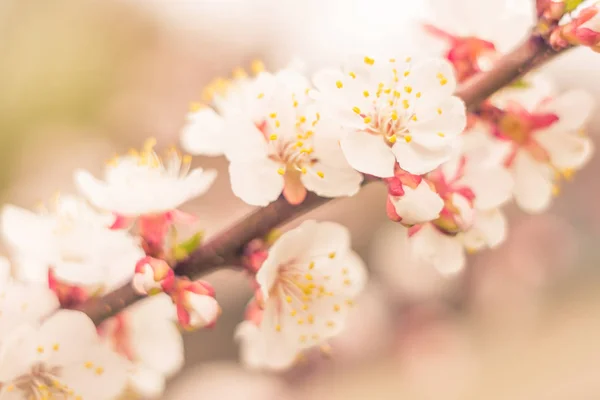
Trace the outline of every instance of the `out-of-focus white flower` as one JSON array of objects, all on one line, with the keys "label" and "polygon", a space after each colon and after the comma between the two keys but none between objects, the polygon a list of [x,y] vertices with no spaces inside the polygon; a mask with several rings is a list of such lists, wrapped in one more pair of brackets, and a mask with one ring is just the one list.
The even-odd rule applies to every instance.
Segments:
[{"label": "out-of-focus white flower", "polygon": [[299,85],[288,84],[286,80],[301,81],[303,77],[290,71],[285,76],[285,80],[280,76],[275,83],[269,95],[255,94],[255,97],[261,97],[263,114],[252,119],[234,118],[228,123],[227,140],[225,154],[230,161],[229,169],[233,192],[243,200],[252,205],[266,205],[278,198],[282,194],[292,204],[300,204],[304,199],[308,190],[325,197],[351,196],[358,192],[363,176],[349,166],[342,153],[338,143],[340,130],[327,118],[322,119],[320,114],[308,100],[306,94],[307,82],[300,92],[294,89]]},{"label": "out-of-focus white flower", "polygon": [[183,339],[175,323],[175,308],[170,298],[163,293],[141,301],[117,316],[103,323],[100,329],[101,335],[112,345],[113,349],[132,362],[132,368],[129,374],[129,388],[145,398],[155,398],[163,394],[166,379],[181,369],[184,361]]},{"label": "out-of-focus white flower", "polygon": [[354,299],[363,288],[366,278],[366,272],[363,262],[350,248],[350,237],[347,228],[334,223],[307,221],[297,228],[283,234],[271,248],[268,256],[256,277],[259,287],[263,310],[262,319],[258,325],[250,321],[243,322],[238,328],[236,336],[241,343],[241,358],[246,365],[255,368],[282,369],[290,366],[302,350],[320,345],[343,330],[348,310]]},{"label": "out-of-focus white flower", "polygon": [[466,121],[465,107],[462,101],[453,95],[456,85],[451,64],[443,60],[431,59],[412,64],[410,58],[382,60],[365,57],[358,59],[353,59],[341,70],[324,70],[316,74],[314,82],[318,91],[315,95],[324,114],[331,116],[345,131],[340,143],[343,152],[350,165],[358,171],[380,177],[393,177],[395,162],[408,173],[420,175],[435,169],[450,157],[459,135],[465,127]]},{"label": "out-of-focus white flower", "polygon": [[49,269],[53,270],[55,277],[68,283],[111,289],[127,282],[133,275],[136,262],[143,256],[143,252],[131,235],[124,231],[116,231],[109,228],[114,219],[113,215],[98,213],[82,199],[71,196],[59,196],[51,209],[41,213],[36,213],[11,205],[5,206],[2,212],[2,233],[17,263],[16,276],[20,279],[37,282],[47,282]]},{"label": "out-of-focus white flower", "polygon": [[234,399],[257,400],[281,400],[293,398],[287,391],[283,382],[277,377],[246,370],[242,368],[237,364],[229,362],[219,362],[206,364],[188,370],[169,387],[166,394],[167,398],[173,400],[196,400],[199,396],[209,398],[218,398],[227,400]]},{"label": "out-of-focus white flower", "polygon": [[296,73],[297,67],[294,63],[278,72],[273,74],[264,71],[264,65],[259,61],[253,61],[251,68],[255,76],[249,76],[241,67],[234,70],[233,79],[216,78],[203,92],[203,101],[211,103],[211,107],[201,103],[192,104],[192,109],[188,115],[186,124],[181,133],[181,142],[184,149],[192,154],[212,156],[222,155],[227,147],[226,133],[233,128],[228,123],[239,119],[252,122],[258,125],[262,123],[267,112],[266,106],[276,84],[281,83],[290,85],[290,89],[303,93],[308,86],[307,80],[301,75]]},{"label": "out-of-focus white flower", "polygon": [[513,103],[508,106],[496,125],[488,135],[471,137],[466,134],[465,141],[474,140],[492,148],[509,146],[509,153],[505,159],[505,164],[511,172],[515,181],[514,194],[516,202],[523,210],[533,213],[542,212],[549,207],[553,195],[559,192],[558,182],[562,176],[569,180],[575,171],[583,167],[589,160],[593,152],[593,143],[585,134],[584,128],[593,108],[593,99],[585,91],[573,90],[542,102],[530,110]]},{"label": "out-of-focus white flower", "polygon": [[108,163],[106,167],[104,181],[98,179],[85,170],[76,170],[75,175],[75,181],[82,194],[94,205],[103,210],[110,211],[123,216],[132,217],[144,215],[165,213],[174,210],[186,202],[205,193],[210,187],[216,177],[216,171],[197,168],[190,170],[191,156],[182,156],[174,149],[170,149],[166,157],[162,160],[154,151],[155,140],[149,139],[140,153],[134,150],[129,155],[122,157],[117,157]]},{"label": "out-of-focus white flower", "polygon": [[[535,22],[534,7],[529,4],[523,4],[519,8],[515,2],[504,0],[488,0],[483,2],[478,0],[465,0],[458,4],[452,0],[427,0],[429,11],[426,15],[430,16],[429,23],[457,37],[456,39],[479,38],[492,44],[501,52],[507,52],[525,38]],[[506,29],[508,25],[511,29]]]},{"label": "out-of-focus white flower", "polygon": [[2,339],[0,351],[0,379],[1,385],[0,398],[19,400],[63,398],[98,400],[110,400],[117,396],[124,388],[126,383],[128,365],[126,361],[99,342],[94,323],[82,312],[62,310],[52,316],[39,326],[35,325],[22,325],[13,330]]},{"label": "out-of-focus white flower", "polygon": [[[59,302],[55,294],[46,285],[34,283],[25,283],[16,281],[10,278],[9,274],[4,274],[0,282],[0,344],[9,332],[22,324],[34,324],[54,311],[59,307]],[[0,262],[4,271],[7,272],[10,267],[8,261],[4,257],[0,257]]]}]

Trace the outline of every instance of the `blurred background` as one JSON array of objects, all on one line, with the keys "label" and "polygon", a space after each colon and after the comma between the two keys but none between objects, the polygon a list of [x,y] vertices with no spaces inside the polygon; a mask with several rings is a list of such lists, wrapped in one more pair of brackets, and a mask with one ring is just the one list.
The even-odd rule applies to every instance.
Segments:
[{"label": "blurred background", "polygon": [[[600,183],[595,174],[600,168],[598,157],[571,181],[567,183],[549,213],[531,217],[509,206],[510,238],[499,250],[473,256],[465,273],[453,279],[443,278],[434,271],[416,271],[406,268],[393,242],[400,236],[399,227],[385,220],[385,187],[371,185],[354,198],[338,201],[308,215],[312,218],[328,218],[350,227],[355,247],[373,269],[373,280],[351,319],[347,332],[332,343],[332,358],[312,353],[294,370],[277,375],[251,373],[238,368],[233,333],[251,293],[242,274],[223,271],[206,278],[215,285],[224,313],[215,329],[185,336],[187,367],[173,381],[164,399],[185,400],[214,395],[224,399],[400,399],[600,399],[600,294],[599,250],[600,228]],[[29,207],[59,191],[67,194],[74,189],[70,175],[76,166],[100,172],[105,160],[153,135],[161,146],[176,145],[190,102],[199,100],[204,86],[217,76],[228,76],[236,66],[247,67],[252,59],[262,59],[270,70],[281,67],[296,57],[305,61],[307,70],[336,64],[349,52],[405,51],[414,47],[418,34],[413,21],[436,12],[419,0],[82,0],[1,0],[0,7],[0,185],[3,201]],[[231,194],[224,159],[196,157],[194,164],[220,169],[220,178],[208,194],[186,208],[199,215],[207,235],[214,234],[252,210]],[[587,88],[600,100],[600,55],[580,48],[544,68],[561,88]],[[529,1],[505,1],[519,15],[531,13]],[[470,1],[448,0],[449,4],[467,13]],[[589,132],[597,138],[600,117],[597,113]],[[527,34],[509,23],[504,25],[507,34]]]}]

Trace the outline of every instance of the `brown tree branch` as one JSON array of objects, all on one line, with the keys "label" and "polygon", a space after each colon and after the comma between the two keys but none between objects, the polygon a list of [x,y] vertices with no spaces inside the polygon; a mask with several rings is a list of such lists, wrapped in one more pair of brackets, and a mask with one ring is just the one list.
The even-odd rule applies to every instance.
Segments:
[{"label": "brown tree branch", "polygon": [[[257,210],[205,243],[186,259],[174,266],[177,275],[195,278],[220,268],[237,263],[245,245],[252,239],[266,235],[269,231],[314,209],[333,200],[319,197],[310,193],[302,204],[293,207],[282,198],[265,207]],[[511,52],[501,57],[490,70],[476,75],[459,88],[456,95],[461,97],[471,111],[492,94],[525,74],[532,69],[539,66],[562,51],[552,50],[543,39],[533,35]],[[126,285],[104,296],[91,299],[76,308],[87,314],[97,325],[143,297],[133,291],[131,285]],[[367,178],[365,184],[374,180]]]}]

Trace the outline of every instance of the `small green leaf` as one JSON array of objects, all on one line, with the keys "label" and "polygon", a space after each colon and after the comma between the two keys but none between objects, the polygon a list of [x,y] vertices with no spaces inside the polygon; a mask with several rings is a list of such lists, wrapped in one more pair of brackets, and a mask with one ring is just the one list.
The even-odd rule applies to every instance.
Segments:
[{"label": "small green leaf", "polygon": [[520,89],[526,89],[531,87],[531,84],[528,82],[522,79],[519,79],[515,81],[510,85],[511,88]]},{"label": "small green leaf", "polygon": [[583,1],[584,0],[564,0],[565,6],[565,12],[571,12],[575,10]]},{"label": "small green leaf", "polygon": [[199,247],[202,242],[203,236],[203,232],[201,231],[195,234],[191,237],[184,241],[174,246],[173,250],[174,256],[176,260],[181,260],[185,258],[195,250]]}]

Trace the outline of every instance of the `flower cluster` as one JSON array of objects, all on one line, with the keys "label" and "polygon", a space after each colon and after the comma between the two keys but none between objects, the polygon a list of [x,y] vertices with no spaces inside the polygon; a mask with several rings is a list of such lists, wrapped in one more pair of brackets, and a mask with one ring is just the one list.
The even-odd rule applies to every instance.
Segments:
[{"label": "flower cluster", "polygon": [[[318,196],[329,198],[355,196],[364,182],[378,180],[387,186],[387,198],[380,201],[390,219],[402,226],[403,264],[448,274],[459,273],[466,263],[466,253],[499,246],[505,239],[508,225],[501,208],[513,199],[527,213],[547,210],[563,179],[568,180],[591,159],[593,146],[584,129],[593,107],[591,96],[577,89],[558,94],[545,76],[530,73],[492,96],[472,114],[455,94],[457,85],[492,67],[505,46],[487,32],[461,32],[431,23],[425,30],[446,47],[430,57],[395,56],[382,58],[365,55],[350,57],[341,67],[319,70],[310,78],[292,66],[270,74],[259,61],[252,64],[252,74],[237,68],[231,79],[217,79],[205,91],[202,104],[194,104],[181,134],[182,147],[192,154],[227,157],[232,192],[249,205],[270,207],[266,212],[291,209]],[[202,245],[200,232],[182,241],[177,237],[180,225],[194,228],[199,219],[178,209],[185,203],[205,193],[216,179],[216,171],[192,167],[192,158],[171,147],[163,158],[155,151],[156,141],[150,138],[141,149],[110,159],[101,178],[81,169],[73,174],[80,196],[58,196],[35,212],[7,204],[2,210],[0,228],[13,261],[0,260],[0,398],[39,399],[109,400],[125,393],[152,399],[162,394],[166,379],[181,368],[183,361],[182,331],[213,327],[221,312],[212,285],[176,267]],[[254,294],[235,336],[240,345],[242,362],[251,368],[284,370],[315,347],[327,352],[329,340],[340,333],[367,279],[366,266],[351,248],[349,230],[337,223],[307,221],[282,234],[236,244],[228,261],[238,261],[250,278]],[[592,6],[547,37],[555,47],[582,44],[598,50],[597,6]],[[81,309],[84,303],[117,289],[148,297],[125,311],[106,303],[108,318],[95,325]],[[538,1],[538,13],[550,21],[566,9],[548,8],[552,2]],[[480,8],[490,4],[475,1]]]},{"label": "flower cluster", "polygon": [[[396,167],[394,177],[385,179],[389,192],[387,210],[390,218],[407,226],[405,248],[410,263],[433,268],[444,274],[460,272],[466,263],[465,253],[499,246],[506,238],[507,222],[500,207],[513,199],[522,210],[533,214],[547,210],[553,197],[559,193],[562,179],[571,180],[574,173],[588,162],[593,152],[592,142],[585,134],[585,127],[593,108],[592,96],[581,90],[572,90],[558,94],[548,77],[536,72],[527,75],[494,95],[483,104],[477,113],[468,115],[468,125],[459,138],[461,142],[451,159],[435,170],[423,175],[416,175],[411,171]],[[452,65],[457,78],[462,81],[492,66],[501,54],[503,36],[490,34],[489,29],[469,21],[452,25],[445,24],[442,29],[435,25],[426,25],[426,32],[446,46],[440,52]],[[586,18],[593,12],[584,10],[579,18]],[[461,34],[467,25],[472,27],[467,35]]]}]

